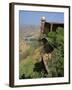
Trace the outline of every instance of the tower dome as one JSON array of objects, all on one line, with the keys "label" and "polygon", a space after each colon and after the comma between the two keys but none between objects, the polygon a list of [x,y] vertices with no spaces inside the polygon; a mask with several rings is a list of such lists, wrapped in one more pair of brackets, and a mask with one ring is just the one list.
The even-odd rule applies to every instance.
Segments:
[{"label": "tower dome", "polygon": [[46,19],[43,15],[41,18],[41,21],[45,21]]}]

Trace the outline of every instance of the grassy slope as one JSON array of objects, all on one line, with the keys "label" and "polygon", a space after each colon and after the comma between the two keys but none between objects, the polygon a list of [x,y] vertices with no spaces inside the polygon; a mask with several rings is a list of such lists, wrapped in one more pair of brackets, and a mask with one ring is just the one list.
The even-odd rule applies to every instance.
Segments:
[{"label": "grassy slope", "polygon": [[[20,78],[21,78],[24,73],[26,78],[27,77],[32,76],[33,72],[34,64],[35,64],[37,59],[39,59],[36,57],[39,57],[39,51],[36,49],[35,48],[37,47],[37,43],[33,42],[35,43],[26,44],[28,43],[24,40],[25,37],[23,36],[29,36],[38,38],[39,32],[39,28],[37,27],[33,28],[35,27],[30,28],[32,27],[28,28],[30,27],[27,27],[23,28],[20,32],[20,42],[19,46],[20,54],[20,59],[19,63],[20,61],[19,68],[19,72],[20,76],[19,74]],[[29,38],[31,37],[26,37]],[[28,31],[28,29],[29,29],[29,30]]]},{"label": "grassy slope", "polygon": [[[27,55],[27,56],[20,59],[20,64],[19,64],[19,76],[20,78],[39,78],[39,77],[42,77],[40,76],[40,73],[38,73],[33,71],[36,63],[38,63],[40,58],[40,49],[41,49],[41,47],[37,47],[35,45],[36,45],[35,43],[31,43],[30,46],[29,45],[25,45],[26,42],[24,40],[21,39],[20,42],[22,41],[23,42],[22,45],[20,46],[20,49],[22,49],[22,52],[21,52],[23,54],[23,56],[25,55]],[[36,32],[34,33],[33,36],[34,34],[38,34],[39,32]],[[29,33],[27,32],[28,35],[30,32]],[[25,54],[27,52],[27,54]],[[25,43],[24,42],[25,42]],[[35,47],[34,46],[35,46]],[[25,53],[24,52],[25,52]]]}]

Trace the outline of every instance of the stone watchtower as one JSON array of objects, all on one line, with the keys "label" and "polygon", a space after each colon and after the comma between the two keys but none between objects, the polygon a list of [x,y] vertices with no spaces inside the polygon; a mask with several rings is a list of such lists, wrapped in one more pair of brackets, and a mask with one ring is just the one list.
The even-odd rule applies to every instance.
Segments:
[{"label": "stone watchtower", "polygon": [[44,27],[46,20],[47,19],[43,16],[42,18],[41,16],[41,28],[40,26],[41,30],[41,34],[45,33],[44,32]]}]

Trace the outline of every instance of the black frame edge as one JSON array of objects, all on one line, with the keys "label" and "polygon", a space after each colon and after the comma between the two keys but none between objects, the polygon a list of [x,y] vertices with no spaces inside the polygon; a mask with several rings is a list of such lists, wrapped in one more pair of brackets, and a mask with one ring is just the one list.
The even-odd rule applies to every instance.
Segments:
[{"label": "black frame edge", "polygon": [[15,4],[11,3],[9,5],[9,85],[10,87],[14,87],[14,5]]},{"label": "black frame edge", "polygon": [[25,5],[34,6],[38,6],[42,7],[40,6],[49,7],[56,7],[65,8],[69,8],[71,6],[65,5],[60,5],[48,4],[44,4],[32,3],[23,3],[25,2],[22,3],[18,2],[20,3],[16,2],[12,2],[9,4],[18,5]]}]

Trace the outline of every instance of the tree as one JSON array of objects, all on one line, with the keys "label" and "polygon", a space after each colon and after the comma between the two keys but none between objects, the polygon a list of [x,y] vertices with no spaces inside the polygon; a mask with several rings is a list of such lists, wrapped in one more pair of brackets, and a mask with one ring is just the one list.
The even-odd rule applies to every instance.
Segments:
[{"label": "tree", "polygon": [[55,77],[59,76],[58,77],[64,76],[64,32],[63,28],[60,28],[60,27],[55,31],[57,32],[49,32],[48,35],[48,39],[50,44],[54,47],[54,51],[52,52],[53,56],[51,61],[48,62],[48,67],[49,65],[50,72],[52,76],[57,76]]}]

